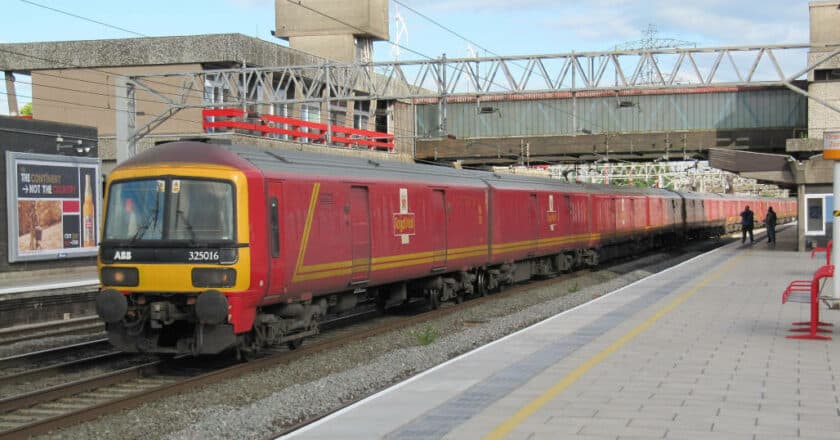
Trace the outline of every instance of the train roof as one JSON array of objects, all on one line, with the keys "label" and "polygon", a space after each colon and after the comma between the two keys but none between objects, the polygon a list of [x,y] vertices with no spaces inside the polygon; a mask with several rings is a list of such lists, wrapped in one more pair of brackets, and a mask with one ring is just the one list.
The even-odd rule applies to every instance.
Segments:
[{"label": "train roof", "polygon": [[260,170],[265,174],[277,174],[296,173],[348,178],[392,180],[396,181],[480,187],[488,186],[499,189],[531,189],[537,191],[554,191],[623,194],[632,195],[655,195],[663,197],[680,197],[693,198],[715,196],[726,198],[749,199],[745,197],[700,193],[687,193],[661,189],[591,184],[579,184],[544,178],[475,170],[458,169],[433,165],[401,162],[394,160],[378,160],[313,152],[242,145],[223,145],[193,141],[164,143],[140,154],[119,166],[152,166],[164,163],[187,164],[205,163],[245,170],[252,169]]},{"label": "train roof", "polygon": [[332,176],[370,178],[374,172],[377,179],[424,182],[429,182],[430,178],[437,184],[483,186],[482,183],[494,188],[503,189],[530,189],[544,191],[552,191],[624,194],[633,195],[658,195],[666,197],[678,197],[674,192],[659,189],[571,183],[552,179],[476,170],[459,169],[434,165],[401,162],[397,161],[376,161],[362,158],[291,150],[283,150],[238,145],[228,147],[234,152],[255,165],[259,169],[270,172],[287,172],[291,171]]}]

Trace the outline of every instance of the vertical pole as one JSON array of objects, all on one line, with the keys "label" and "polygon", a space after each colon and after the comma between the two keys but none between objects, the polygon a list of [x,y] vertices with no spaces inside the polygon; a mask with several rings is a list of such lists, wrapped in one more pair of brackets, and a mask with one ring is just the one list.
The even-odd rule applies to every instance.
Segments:
[{"label": "vertical pole", "polygon": [[7,103],[8,103],[9,115],[14,116],[19,115],[19,110],[18,106],[15,85],[14,86],[15,79],[13,71],[5,71],[5,80]]},{"label": "vertical pole", "polygon": [[[577,119],[576,90],[575,92],[576,82],[576,73],[575,64],[574,51],[572,52],[571,67],[571,85],[572,107],[572,112],[573,124],[572,128],[573,132],[573,136],[576,136],[578,130],[577,123]],[[561,86],[558,82],[558,88]]]},{"label": "vertical pole", "polygon": [[441,78],[440,91],[441,98],[440,104],[439,129],[442,137],[448,135],[447,120],[447,94],[448,90],[446,74],[446,54],[444,53],[441,58],[440,71]]},{"label": "vertical pole", "polygon": [[[832,227],[832,239],[836,238],[840,238],[840,216],[837,215],[840,213],[840,189],[840,161],[835,160],[833,167],[833,198]],[[840,301],[840,282],[837,282],[837,276],[840,276],[838,272],[832,280],[833,287],[832,296],[835,301]],[[833,245],[831,259],[831,264],[836,266],[840,260],[840,242]]]},{"label": "vertical pole", "polygon": [[[823,138],[824,143],[823,154],[823,159],[834,161],[833,172],[833,192],[834,200],[832,212],[832,231],[833,235],[832,239],[836,239],[840,238],[840,196],[840,131],[823,131]],[[840,282],[836,282],[837,274],[832,281],[832,297],[833,301],[832,308],[837,308],[840,303]],[[840,260],[840,243],[836,243],[833,247],[831,255],[831,264],[836,266]],[[803,217],[803,222],[807,221],[807,217]],[[807,215],[807,206],[805,206],[806,212]]]},{"label": "vertical pole", "polygon": [[330,67],[329,63],[324,65],[325,72],[326,94],[325,98],[326,116],[326,125],[327,125],[325,137],[325,145],[330,146],[332,145],[332,140],[331,133],[332,129],[331,112],[331,90]]},{"label": "vertical pole", "polygon": [[797,226],[797,250],[803,253],[806,249],[806,231],[807,213],[805,193],[805,185],[802,183],[797,183],[797,204],[798,208],[797,219],[798,219]]},{"label": "vertical pole", "polygon": [[240,96],[240,102],[241,108],[245,115],[245,119],[247,120],[249,115],[248,106],[247,108],[248,89],[246,71],[246,65],[244,60],[241,65],[241,71],[240,88],[239,92]]},{"label": "vertical pole", "polygon": [[135,112],[135,91],[134,86],[125,76],[116,76],[115,78],[116,134],[116,160],[118,164],[133,157],[136,153]]}]

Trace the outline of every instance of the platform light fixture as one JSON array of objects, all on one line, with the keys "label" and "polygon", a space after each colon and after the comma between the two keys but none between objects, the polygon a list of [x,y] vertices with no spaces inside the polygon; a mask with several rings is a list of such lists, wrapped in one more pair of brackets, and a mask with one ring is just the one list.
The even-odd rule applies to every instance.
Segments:
[{"label": "platform light fixture", "polygon": [[70,149],[79,155],[86,155],[92,150],[92,146],[88,144],[86,146],[81,139],[78,139],[74,142],[68,144],[64,143],[64,139],[60,135],[56,137],[56,150],[59,154],[63,149]]}]

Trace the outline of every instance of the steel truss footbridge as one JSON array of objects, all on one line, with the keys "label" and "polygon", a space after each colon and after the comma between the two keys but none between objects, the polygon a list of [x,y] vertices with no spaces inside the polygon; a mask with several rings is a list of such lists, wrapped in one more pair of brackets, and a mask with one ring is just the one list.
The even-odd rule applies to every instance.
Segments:
[{"label": "steel truss footbridge", "polygon": [[[725,88],[784,87],[838,112],[838,105],[810,95],[804,86],[808,73],[825,66],[839,66],[840,45],[785,44],[723,47],[626,50],[497,57],[455,58],[442,57],[424,60],[347,64],[326,63],[317,65],[254,67],[121,77],[116,85],[117,103],[117,156],[129,157],[134,154],[137,142],[168,119],[187,109],[232,107],[250,110],[264,106],[287,106],[316,105],[328,112],[337,103],[368,101],[372,108],[380,101],[397,101],[438,106],[436,126],[431,132],[417,133],[413,127],[389,127],[397,137],[416,139],[424,137],[450,138],[447,107],[458,101],[475,102],[476,114],[492,113],[495,108],[481,103],[502,99],[525,100],[565,97],[572,100],[570,112],[573,134],[581,131],[575,100],[588,96],[615,95],[617,109],[634,104],[621,98],[628,94],[643,95],[647,93]],[[163,102],[165,108],[151,113],[140,108],[143,96]],[[225,92],[208,100],[207,87],[212,83]],[[150,116],[143,125],[137,127],[136,118],[138,110]]]}]

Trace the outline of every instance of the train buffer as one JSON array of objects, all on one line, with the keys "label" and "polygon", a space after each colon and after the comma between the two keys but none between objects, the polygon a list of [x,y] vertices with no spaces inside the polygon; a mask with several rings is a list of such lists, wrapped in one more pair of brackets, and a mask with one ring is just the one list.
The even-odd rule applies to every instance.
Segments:
[{"label": "train buffer", "polygon": [[833,277],[834,265],[827,264],[820,267],[815,273],[811,280],[797,280],[790,283],[782,294],[782,304],[789,302],[810,303],[810,321],[794,322],[790,331],[796,333],[788,336],[786,338],[797,339],[832,340],[830,336],[822,335],[819,333],[831,333],[832,324],[820,321],[819,312],[819,294],[822,287],[821,279]]}]

